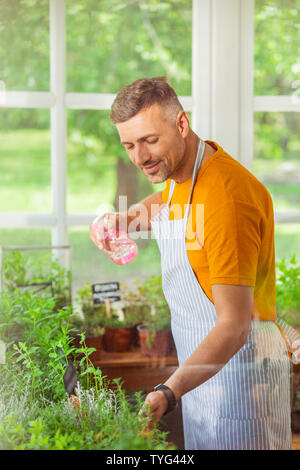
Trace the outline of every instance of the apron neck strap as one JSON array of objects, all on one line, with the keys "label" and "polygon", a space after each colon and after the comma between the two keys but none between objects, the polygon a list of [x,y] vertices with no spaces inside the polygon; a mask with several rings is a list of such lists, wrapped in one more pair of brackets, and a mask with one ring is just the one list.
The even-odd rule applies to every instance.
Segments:
[{"label": "apron neck strap", "polygon": [[[200,139],[194,164],[192,177],[192,181],[190,189],[189,197],[187,205],[185,211],[184,218],[187,217],[189,210],[189,206],[193,190],[193,188],[201,166],[204,153],[205,149],[205,142],[201,139]],[[170,188],[169,192],[169,196],[167,204],[169,206],[171,201],[175,186],[175,181],[171,180]]]}]

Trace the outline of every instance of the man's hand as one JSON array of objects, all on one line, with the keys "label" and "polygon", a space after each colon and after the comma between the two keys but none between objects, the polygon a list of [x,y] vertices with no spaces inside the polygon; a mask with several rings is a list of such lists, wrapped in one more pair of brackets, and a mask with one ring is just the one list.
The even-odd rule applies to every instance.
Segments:
[{"label": "man's hand", "polygon": [[97,247],[107,253],[110,249],[109,243],[106,238],[107,231],[111,231],[115,233],[117,238],[120,229],[127,232],[126,214],[120,213],[108,213],[96,218],[90,226],[90,232],[89,237]]},{"label": "man's hand", "polygon": [[146,418],[146,426],[144,431],[151,431],[156,425],[167,409],[168,407],[168,403],[167,399],[162,391],[158,390],[158,391],[151,392],[147,395],[144,403],[139,413],[141,417],[140,421],[143,421],[143,418]]},{"label": "man's hand", "polygon": [[[96,218],[90,226],[90,238],[96,246],[106,252],[110,248],[105,239],[105,232],[109,226],[126,233],[151,230],[151,218],[155,216],[164,206],[162,198],[162,192],[158,192],[150,195],[140,202],[130,207],[127,211],[116,213],[105,214],[102,216]],[[106,223],[105,216],[108,215],[108,220]]]}]

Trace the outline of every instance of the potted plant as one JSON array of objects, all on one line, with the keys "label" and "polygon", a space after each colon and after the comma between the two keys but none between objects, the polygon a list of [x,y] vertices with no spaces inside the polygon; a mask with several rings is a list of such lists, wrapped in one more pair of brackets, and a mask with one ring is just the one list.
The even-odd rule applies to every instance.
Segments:
[{"label": "potted plant", "polygon": [[100,360],[101,358],[102,345],[104,332],[104,328],[97,322],[89,319],[88,320],[77,317],[72,320],[72,332],[74,339],[74,344],[77,349],[81,349],[81,333],[84,333],[84,342],[88,348],[95,348],[95,352],[94,350],[89,357],[93,363]]},{"label": "potted plant", "polygon": [[165,299],[161,285],[161,276],[150,276],[140,289],[144,298],[146,298],[151,310],[148,314],[146,319],[143,320],[143,324],[138,326],[139,337],[141,352],[144,355],[153,357],[158,356],[167,356],[170,350],[171,336],[171,316],[168,304]]},{"label": "potted plant", "polygon": [[[125,315],[119,307],[119,309],[109,306],[109,312],[107,312],[105,304],[94,305],[93,303],[91,283],[86,282],[82,289],[77,292],[77,296],[76,298],[80,306],[82,315],[84,319],[82,326],[86,331],[93,333],[97,327],[101,329],[101,336],[101,343],[105,351],[110,352],[125,352],[130,350],[133,342],[134,331],[136,318],[134,314]],[[92,339],[92,333],[85,339],[87,340],[86,344],[90,345],[92,341],[95,345],[95,339]],[[97,358],[100,358],[100,350],[97,356]],[[100,340],[98,337],[97,344],[99,345]]]},{"label": "potted plant", "polygon": [[121,310],[112,309],[111,317],[106,316],[103,322],[104,328],[105,326],[104,343],[103,341],[105,351],[110,352],[126,352],[130,351],[134,341],[135,321],[130,318],[125,317]]},{"label": "potted plant", "polygon": [[[280,262],[276,263],[276,275],[277,279],[276,284],[276,306],[279,319],[280,319],[291,327],[291,331],[294,337],[300,334],[300,265],[297,264],[296,260],[296,256],[294,253],[288,261],[283,257]],[[300,431],[300,364],[293,364],[292,413],[292,427],[293,431],[298,432]],[[298,350],[300,345],[298,344]]]},{"label": "potted plant", "polygon": [[142,288],[142,284],[140,280],[134,281],[132,287],[124,283],[121,283],[120,286],[122,297],[122,301],[123,305],[122,309],[123,315],[134,327],[133,332],[133,346],[139,346],[139,337],[137,327],[143,323],[149,315],[151,311],[151,307],[147,302],[147,298],[145,297],[145,293]]}]

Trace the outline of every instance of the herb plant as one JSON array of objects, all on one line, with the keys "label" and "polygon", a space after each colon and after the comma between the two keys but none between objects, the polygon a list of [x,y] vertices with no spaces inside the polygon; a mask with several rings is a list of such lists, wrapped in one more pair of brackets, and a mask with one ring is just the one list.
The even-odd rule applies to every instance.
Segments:
[{"label": "herb plant", "polygon": [[[138,414],[144,400],[143,392],[139,392],[129,395],[121,388],[120,379],[115,379],[113,389],[109,388],[106,378],[100,369],[94,367],[89,358],[94,349],[86,346],[84,333],[81,334],[81,344],[79,349],[73,346],[71,333],[72,307],[66,307],[55,312],[55,300],[40,298],[33,294],[16,291],[4,292],[0,297],[0,335],[6,342],[6,363],[0,365],[0,449],[15,450],[37,449],[46,450],[96,449],[101,450],[114,449],[135,450],[142,449],[151,450],[171,448],[166,440],[166,435],[157,428],[150,432],[144,432],[145,422]],[[66,361],[73,361],[79,380],[78,386],[81,410],[75,409],[69,401],[64,388],[63,379],[65,368],[60,359],[58,348],[62,350]]]},{"label": "herb plant", "polygon": [[293,254],[288,261],[285,257],[276,263],[276,272],[277,276],[276,285],[276,304],[278,316],[292,326],[300,326],[300,266],[296,261],[296,254]]}]

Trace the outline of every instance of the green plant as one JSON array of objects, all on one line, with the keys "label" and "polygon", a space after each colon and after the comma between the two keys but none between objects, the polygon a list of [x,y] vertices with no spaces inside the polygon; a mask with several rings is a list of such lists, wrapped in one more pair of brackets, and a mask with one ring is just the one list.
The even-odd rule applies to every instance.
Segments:
[{"label": "green plant", "polygon": [[105,327],[114,328],[126,328],[134,326],[136,323],[135,319],[130,317],[124,316],[123,316],[121,312],[117,313],[114,309],[111,313],[111,317],[106,317],[104,324]]},{"label": "green plant", "polygon": [[124,284],[121,284],[121,289],[122,299],[125,305],[122,309],[117,309],[111,306],[111,317],[107,315],[105,304],[93,305],[92,288],[90,282],[86,282],[82,288],[77,293],[76,299],[81,309],[83,317],[82,319],[77,318],[75,322],[80,328],[81,331],[91,331],[100,327],[121,328],[130,327],[141,321],[144,317],[141,312],[147,307],[144,305],[139,305],[137,301],[137,294],[130,291],[126,288]]},{"label": "green plant", "polygon": [[[137,417],[143,401],[142,392],[135,393],[129,400],[120,384],[120,379],[114,379],[115,389],[109,388],[101,369],[95,368],[89,359],[89,355],[93,352],[93,348],[88,348],[85,343],[85,335],[81,333],[80,348],[73,348],[70,333],[70,324],[71,308],[65,308],[55,312],[54,308],[55,304],[52,299],[42,299],[32,294],[17,291],[2,293],[1,300],[6,307],[6,317],[1,309],[0,328],[5,337],[15,340],[7,352],[6,363],[0,366],[0,449],[23,450],[31,449],[50,450],[93,449],[97,450],[120,449],[162,449],[167,447],[166,435],[157,429],[145,436],[139,434],[143,425]],[[63,382],[64,369],[58,349],[62,350],[67,363],[72,357],[79,380],[78,389],[83,413],[77,413],[67,398]],[[18,313],[16,320],[21,322],[23,341],[18,341],[11,330],[12,318],[17,306]]]},{"label": "green plant", "polygon": [[162,276],[160,275],[156,276],[152,275],[140,286],[139,291],[142,297],[147,304],[150,308],[151,312],[155,311],[155,313],[162,315],[169,315],[170,311],[169,312],[169,307],[165,298],[162,287]]},{"label": "green plant", "polygon": [[27,291],[31,288],[38,289],[40,284],[42,289],[44,284],[49,284],[49,286],[39,291],[39,297],[55,297],[57,308],[71,303],[71,293],[70,289],[71,277],[71,273],[59,263],[57,259],[53,258],[51,254],[40,254],[36,256],[23,254],[21,251],[16,250],[5,253],[3,261],[3,281],[5,290],[12,291],[17,288],[25,288],[27,285]]},{"label": "green plant", "polygon": [[296,261],[296,256],[294,253],[287,261],[285,257],[276,263],[276,305],[278,316],[292,326],[300,326],[300,266]]},{"label": "green plant", "polygon": [[133,283],[134,287],[130,288],[127,284],[123,283],[120,284],[121,293],[123,304],[123,313],[125,318],[133,325],[143,322],[148,316],[151,312],[151,308],[148,304],[148,300],[145,296],[145,294],[143,290],[141,281],[138,280]]},{"label": "green plant", "polygon": [[157,331],[158,332],[170,330],[171,322],[171,315],[170,310],[163,293],[161,275],[157,276],[151,276],[139,287],[139,291],[145,303],[150,308],[143,319],[143,324],[150,333],[146,339],[147,348],[152,348],[154,344]]},{"label": "green plant", "polygon": [[75,300],[78,304],[81,310],[82,317],[74,317],[73,322],[75,329],[81,332],[85,332],[89,335],[100,335],[104,333],[104,327],[106,319],[106,312],[105,305],[103,304],[94,305],[93,302],[92,291],[92,287],[90,282],[86,282],[80,290],[78,290],[76,295]]}]

